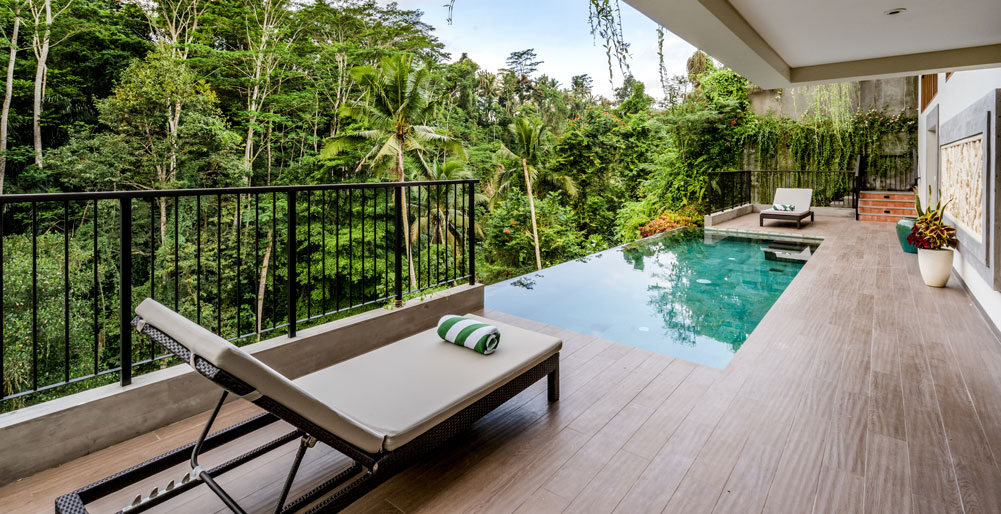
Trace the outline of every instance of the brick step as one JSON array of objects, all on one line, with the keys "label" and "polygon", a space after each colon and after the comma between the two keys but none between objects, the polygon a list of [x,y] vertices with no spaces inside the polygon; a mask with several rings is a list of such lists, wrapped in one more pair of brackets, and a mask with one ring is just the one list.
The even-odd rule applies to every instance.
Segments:
[{"label": "brick step", "polygon": [[904,217],[903,215],[885,214],[863,214],[860,212],[858,216],[858,221],[886,222],[890,222],[895,223]]},{"label": "brick step", "polygon": [[916,216],[917,214],[913,207],[880,206],[868,206],[860,205],[858,210],[861,215],[862,213],[869,214],[888,214],[906,216]]},{"label": "brick step", "polygon": [[877,199],[860,199],[859,204],[861,206],[886,206],[890,207],[899,206],[914,206],[914,199],[912,198],[907,200]]},{"label": "brick step", "polygon": [[866,192],[861,192],[860,199],[865,200],[908,200],[913,202],[914,198],[913,193],[901,192],[882,192],[864,191]]}]

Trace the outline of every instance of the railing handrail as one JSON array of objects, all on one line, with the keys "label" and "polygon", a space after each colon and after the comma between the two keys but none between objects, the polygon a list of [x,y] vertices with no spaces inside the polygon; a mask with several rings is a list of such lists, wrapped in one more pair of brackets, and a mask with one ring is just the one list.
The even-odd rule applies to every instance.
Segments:
[{"label": "railing handrail", "polygon": [[450,180],[391,182],[370,182],[300,185],[248,186],[205,188],[132,190],[89,192],[66,192],[11,194],[0,194],[0,204],[9,203],[45,202],[52,201],[88,201],[97,200],[167,198],[206,195],[260,194],[308,191],[320,191],[344,189],[394,188],[418,186],[429,186],[479,183],[480,179],[456,179]]}]

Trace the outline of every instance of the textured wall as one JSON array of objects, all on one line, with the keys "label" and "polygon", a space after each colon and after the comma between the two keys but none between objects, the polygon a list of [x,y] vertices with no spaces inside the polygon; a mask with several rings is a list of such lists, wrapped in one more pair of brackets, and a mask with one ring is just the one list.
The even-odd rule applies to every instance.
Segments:
[{"label": "textured wall", "polygon": [[941,150],[940,163],[941,169],[940,173],[941,197],[944,202],[950,202],[946,210],[953,219],[958,223],[977,241],[983,241],[984,199],[984,155],[983,136],[979,135],[943,146]]}]

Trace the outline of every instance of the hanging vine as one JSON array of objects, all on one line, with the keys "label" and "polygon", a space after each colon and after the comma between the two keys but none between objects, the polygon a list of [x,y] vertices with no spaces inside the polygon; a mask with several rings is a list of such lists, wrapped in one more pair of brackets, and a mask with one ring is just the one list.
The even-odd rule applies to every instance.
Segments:
[{"label": "hanging vine", "polygon": [[617,61],[620,72],[625,76],[629,74],[629,43],[625,41],[622,28],[620,6],[619,0],[590,0],[589,7],[589,21],[591,33],[595,38],[601,38],[606,52],[610,81],[614,78],[613,58]]},{"label": "hanging vine", "polygon": [[662,26],[658,26],[657,31],[657,50],[659,66],[658,70],[661,84],[665,97],[669,97],[669,83],[668,74],[666,66],[664,54],[665,30]]},{"label": "hanging vine", "polygon": [[447,10],[447,24],[451,26],[453,19],[453,11],[456,0],[450,0],[444,5]]},{"label": "hanging vine", "polygon": [[847,121],[840,121],[834,116],[826,114],[806,116],[799,120],[773,115],[755,117],[753,128],[745,139],[755,151],[754,164],[760,169],[838,170],[853,169],[856,156],[863,156],[869,175],[883,177],[910,169],[912,157],[910,151],[917,147],[917,121],[915,116],[904,113],[890,115],[876,110],[849,114]]}]

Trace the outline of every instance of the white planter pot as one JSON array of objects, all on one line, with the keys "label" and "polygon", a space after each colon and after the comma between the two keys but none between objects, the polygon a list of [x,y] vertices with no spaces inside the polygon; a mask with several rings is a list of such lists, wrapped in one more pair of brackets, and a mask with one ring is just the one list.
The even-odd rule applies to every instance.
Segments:
[{"label": "white planter pot", "polygon": [[935,287],[945,287],[951,274],[953,259],[954,255],[951,249],[938,250],[918,249],[918,259],[919,267],[923,280],[928,286]]}]

